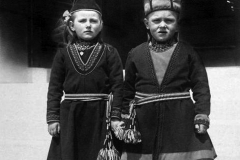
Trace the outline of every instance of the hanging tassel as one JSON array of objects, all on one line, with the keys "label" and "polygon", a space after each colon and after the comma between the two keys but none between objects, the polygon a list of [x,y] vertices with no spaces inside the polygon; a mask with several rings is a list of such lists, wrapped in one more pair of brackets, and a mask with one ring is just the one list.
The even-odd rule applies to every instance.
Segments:
[{"label": "hanging tassel", "polygon": [[136,102],[132,101],[130,103],[129,116],[125,117],[123,117],[123,120],[125,124],[124,134],[122,138],[125,143],[130,143],[134,144],[142,142],[141,141],[141,135],[139,131],[138,130],[138,124],[136,118],[136,111],[134,107],[134,103]]},{"label": "hanging tassel", "polygon": [[104,148],[106,149],[101,149],[99,152],[97,159],[98,160],[120,160],[120,155],[118,151],[114,148],[110,149]]},{"label": "hanging tassel", "polygon": [[106,109],[106,122],[107,126],[106,131],[107,129],[106,137],[104,143],[104,147],[99,151],[98,155],[97,160],[120,160],[121,155],[120,154],[116,149],[113,144],[113,140],[111,132],[111,118],[110,120],[111,107],[112,99],[113,97],[111,93],[108,98],[108,101]]},{"label": "hanging tassel", "polygon": [[125,118],[127,119],[122,119],[125,121],[126,127],[125,131],[124,132],[123,138],[122,138],[125,143],[130,143],[134,144],[139,143],[143,140],[141,140],[141,135],[139,131],[135,128],[138,128],[138,125],[136,119],[136,112],[135,108],[131,107],[130,108],[132,112],[129,117]]},{"label": "hanging tassel", "polygon": [[134,144],[142,142],[141,141],[141,136],[140,132],[137,131],[133,129],[128,129],[127,131],[126,129],[123,139],[125,143],[130,143]]},{"label": "hanging tassel", "polygon": [[112,143],[112,136],[110,131],[109,130],[106,136],[106,138],[104,142],[104,148],[101,149],[98,154],[97,160],[120,160],[120,154],[116,149]]}]

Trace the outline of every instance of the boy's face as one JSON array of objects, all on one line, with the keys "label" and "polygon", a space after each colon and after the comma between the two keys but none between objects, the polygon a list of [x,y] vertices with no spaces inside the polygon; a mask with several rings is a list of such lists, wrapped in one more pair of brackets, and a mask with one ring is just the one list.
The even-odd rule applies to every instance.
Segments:
[{"label": "boy's face", "polygon": [[161,42],[165,42],[172,38],[177,31],[178,31],[178,27],[177,22],[178,14],[175,12],[168,10],[159,10],[161,11],[156,11],[149,14],[147,18],[144,19],[144,23],[145,23],[147,29],[149,29],[151,34],[156,41]]},{"label": "boy's face", "polygon": [[78,38],[80,38],[84,40],[91,40],[96,37],[101,30],[102,28],[102,21],[100,16],[97,12],[88,10],[84,10],[73,13],[74,20],[72,21],[74,22],[70,21],[70,26],[71,30],[76,32]]}]

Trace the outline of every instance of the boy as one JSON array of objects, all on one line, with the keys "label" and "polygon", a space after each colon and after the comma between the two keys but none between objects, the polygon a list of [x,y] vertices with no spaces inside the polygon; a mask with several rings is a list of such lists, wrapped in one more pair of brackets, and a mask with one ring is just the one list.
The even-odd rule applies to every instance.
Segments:
[{"label": "boy", "polygon": [[[144,0],[144,5],[145,17],[144,22],[149,32],[149,41],[142,44],[131,50],[128,56],[125,69],[125,76],[123,103],[125,109],[124,112],[128,113],[130,101],[134,106],[136,111],[136,118],[139,124],[139,131],[141,135],[142,142],[137,144],[125,144],[125,151],[122,157],[123,160],[127,159],[142,160],[150,159],[159,160],[199,160],[214,159],[216,155],[214,148],[207,132],[209,126],[210,102],[210,94],[206,70],[202,62],[196,52],[186,43],[177,40],[178,28],[178,18],[180,13],[181,7],[179,0]],[[189,90],[193,90],[193,96],[195,103],[191,100]]]}]

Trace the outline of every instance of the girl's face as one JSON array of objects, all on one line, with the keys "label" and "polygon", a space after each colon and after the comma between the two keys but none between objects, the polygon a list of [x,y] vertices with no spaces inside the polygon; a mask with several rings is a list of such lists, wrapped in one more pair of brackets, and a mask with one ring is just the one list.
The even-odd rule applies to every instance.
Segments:
[{"label": "girl's face", "polygon": [[73,21],[70,21],[70,29],[76,33],[78,38],[85,40],[91,40],[96,37],[101,30],[102,28],[102,21],[100,16],[97,12],[89,10],[83,10],[73,13]]},{"label": "girl's face", "polygon": [[167,10],[159,10],[161,11],[156,11],[152,13],[149,14],[147,18],[144,19],[145,24],[147,29],[149,29],[151,34],[155,40],[161,42],[165,42],[172,38],[177,31],[178,31],[178,27],[177,22],[178,14],[175,12]]}]

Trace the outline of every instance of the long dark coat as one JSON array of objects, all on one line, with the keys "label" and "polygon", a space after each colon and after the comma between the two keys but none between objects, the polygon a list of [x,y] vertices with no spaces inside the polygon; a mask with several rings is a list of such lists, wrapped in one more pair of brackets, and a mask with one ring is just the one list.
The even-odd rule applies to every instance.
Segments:
[{"label": "long dark coat", "polygon": [[[127,113],[130,100],[134,99],[135,92],[152,93],[170,93],[187,92],[191,89],[193,93],[193,97],[196,103],[189,99],[173,100],[161,102],[156,102],[142,105],[136,107],[137,119],[139,123],[139,129],[142,136],[142,143],[138,144],[125,144],[125,149],[128,154],[128,160],[133,159],[138,160],[143,154],[155,157],[159,157],[159,160],[166,158],[166,160],[170,160],[174,159],[181,160],[194,159],[193,156],[197,159],[210,158],[216,157],[214,149],[208,134],[197,134],[194,129],[194,117],[198,114],[210,115],[210,93],[206,71],[204,65],[196,52],[190,46],[183,42],[178,42],[169,62],[167,69],[161,84],[159,84],[155,71],[149,48],[147,43],[142,44],[130,51],[126,64],[125,71],[125,78],[123,102],[124,106],[124,112]],[[200,154],[205,155],[200,157],[196,158]]]},{"label": "long dark coat", "polygon": [[87,52],[82,56],[80,56],[75,47],[71,45],[66,48],[59,50],[55,57],[52,68],[49,86],[47,108],[47,122],[50,123],[59,121],[61,126],[60,137],[53,138],[49,151],[48,160],[96,160],[99,150],[103,147],[103,143],[106,135],[106,101],[97,101],[87,102],[64,100],[60,102],[64,92],[67,94],[94,93],[101,93],[108,94],[112,92],[114,98],[112,108],[113,108],[112,117],[115,118],[119,118],[122,104],[122,83],[123,81],[122,66],[121,60],[116,49],[108,44],[101,43],[92,51]]}]

